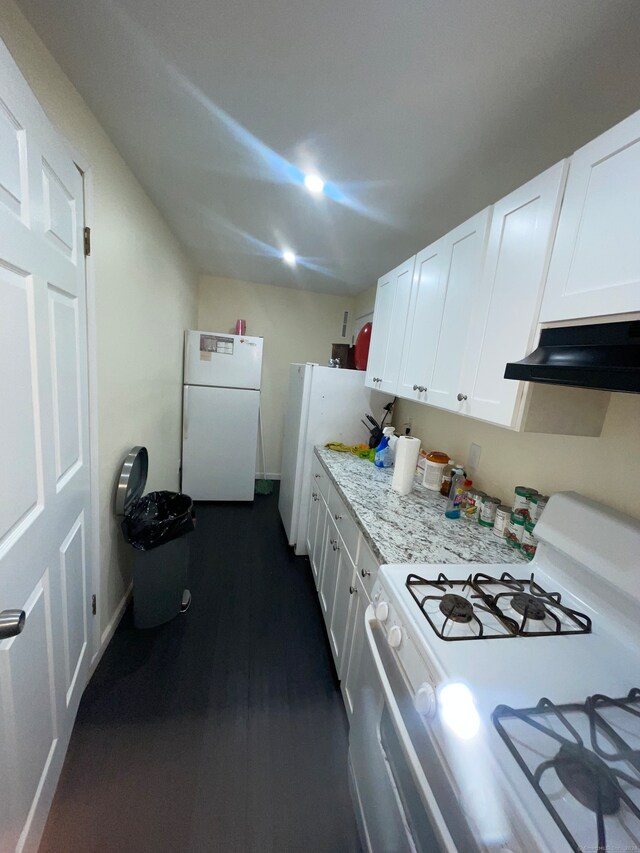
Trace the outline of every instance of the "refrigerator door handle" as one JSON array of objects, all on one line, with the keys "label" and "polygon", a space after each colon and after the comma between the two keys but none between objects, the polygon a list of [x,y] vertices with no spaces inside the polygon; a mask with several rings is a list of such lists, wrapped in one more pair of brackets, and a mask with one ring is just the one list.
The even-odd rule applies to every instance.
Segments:
[{"label": "refrigerator door handle", "polygon": [[189,407],[189,385],[184,385],[184,394],[183,417],[183,440],[188,440],[189,415],[188,411]]}]

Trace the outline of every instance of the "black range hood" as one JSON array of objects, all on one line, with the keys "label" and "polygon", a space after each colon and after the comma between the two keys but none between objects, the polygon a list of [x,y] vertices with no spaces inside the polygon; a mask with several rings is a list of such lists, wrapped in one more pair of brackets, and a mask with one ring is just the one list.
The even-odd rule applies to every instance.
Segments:
[{"label": "black range hood", "polygon": [[640,393],[640,321],[616,322],[542,329],[537,349],[520,361],[507,363],[504,375],[507,379],[616,391]]}]

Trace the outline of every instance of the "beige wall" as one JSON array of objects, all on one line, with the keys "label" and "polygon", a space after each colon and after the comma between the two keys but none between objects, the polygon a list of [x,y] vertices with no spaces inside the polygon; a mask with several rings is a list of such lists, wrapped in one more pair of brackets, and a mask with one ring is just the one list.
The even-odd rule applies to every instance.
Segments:
[{"label": "beige wall", "polygon": [[[330,356],[332,343],[350,342],[350,329],[345,339],[341,338],[343,311],[353,312],[353,299],[216,277],[205,276],[200,279],[198,329],[212,331],[232,331],[238,318],[247,320],[247,334],[264,337],[264,348],[262,386],[262,404],[267,474],[280,476],[281,468],[283,431],[288,389],[289,363],[310,361],[325,364]],[[261,471],[262,461],[259,453],[257,470]]]},{"label": "beige wall", "polygon": [[357,294],[354,298],[353,316],[354,320],[366,314],[373,312],[375,301],[377,285],[374,285]]},{"label": "beige wall", "polygon": [[74,87],[60,69],[12,0],[0,0],[0,34],[50,119],[91,166],[93,193],[89,210],[92,233],[92,252],[97,330],[100,552],[101,580],[98,595],[101,633],[108,625],[130,582],[131,549],[124,547],[113,513],[113,496],[116,474],[129,447],[144,443],[150,451],[149,488],[177,489],[181,422],[182,331],[195,324],[196,315],[197,276],[182,249]]},{"label": "beige wall", "polygon": [[562,490],[574,490],[640,519],[640,395],[612,394],[602,434],[599,438],[522,434],[411,402],[398,400],[394,422],[399,429],[406,420],[412,420],[412,434],[420,438],[424,448],[446,451],[457,461],[465,462],[468,457],[470,442],[481,445],[481,457],[474,481],[480,488],[510,504],[514,487],[519,484],[531,486],[546,494]]}]

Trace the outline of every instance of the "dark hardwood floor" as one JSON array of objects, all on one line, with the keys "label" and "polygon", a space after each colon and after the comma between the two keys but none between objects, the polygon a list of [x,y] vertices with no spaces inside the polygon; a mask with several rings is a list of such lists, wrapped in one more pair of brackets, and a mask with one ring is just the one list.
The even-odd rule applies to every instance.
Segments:
[{"label": "dark hardwood floor", "polygon": [[202,504],[197,507],[198,525],[191,542],[191,610],[164,626],[143,632],[134,630],[131,611],[127,612],[83,696],[71,742],[39,853],[245,853],[355,853],[360,850],[347,780],[347,724],[307,558],[296,558],[288,547],[277,510],[277,495],[257,496],[253,505]]}]

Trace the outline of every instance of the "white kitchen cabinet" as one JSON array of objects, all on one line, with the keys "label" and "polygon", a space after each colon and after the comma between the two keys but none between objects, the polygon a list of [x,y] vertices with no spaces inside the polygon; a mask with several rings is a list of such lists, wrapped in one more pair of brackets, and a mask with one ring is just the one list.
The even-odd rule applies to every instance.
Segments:
[{"label": "white kitchen cabinet", "polygon": [[572,158],[540,316],[543,323],[640,311],[640,111],[576,151]]},{"label": "white kitchen cabinet", "polygon": [[378,282],[365,384],[369,387],[395,395],[399,375],[403,341],[408,312],[415,257],[412,257],[386,275],[380,278]]},{"label": "white kitchen cabinet", "polygon": [[351,596],[352,600],[347,631],[348,638],[340,674],[342,691],[349,722],[351,721],[359,677],[360,665],[365,639],[364,615],[370,601],[360,576],[357,571],[354,575],[352,588],[354,592]]},{"label": "white kitchen cabinet", "polygon": [[320,575],[319,596],[325,622],[328,631],[330,627],[332,611],[335,595],[337,576],[337,567],[339,554],[338,549],[338,533],[335,523],[329,514],[325,510],[326,522],[324,529],[324,537]]},{"label": "white kitchen cabinet", "polygon": [[480,286],[491,212],[491,208],[487,208],[456,228],[442,239],[444,304],[438,331],[437,343],[425,402],[455,412],[465,412],[464,403],[459,400],[464,358],[470,324],[472,320],[473,297]]},{"label": "white kitchen cabinet", "polygon": [[321,549],[317,544],[322,543],[324,531],[324,524],[320,525],[319,520],[322,514],[323,523],[326,515],[326,508],[316,485],[314,483],[309,498],[309,503],[307,537],[307,551],[313,572],[316,589],[319,587],[320,575]]},{"label": "white kitchen cabinet", "polygon": [[521,418],[527,384],[503,378],[506,362],[520,360],[534,348],[537,334],[539,309],[567,174],[567,161],[562,161],[527,183],[494,205],[482,280],[470,295],[471,318],[459,389],[464,398],[462,404],[464,413],[477,418],[508,427],[517,427]]},{"label": "white kitchen cabinet", "polygon": [[436,355],[445,297],[445,278],[443,274],[446,246],[446,241],[444,237],[417,254],[415,262],[398,384],[396,394],[404,398],[421,402],[428,402],[428,388],[430,384]]},{"label": "white kitchen cabinet", "polygon": [[354,563],[348,553],[341,538],[338,538],[335,594],[331,612],[329,635],[330,641],[335,663],[336,671],[340,674],[347,638],[347,627],[352,595],[351,590],[355,589],[354,585],[356,571]]}]

